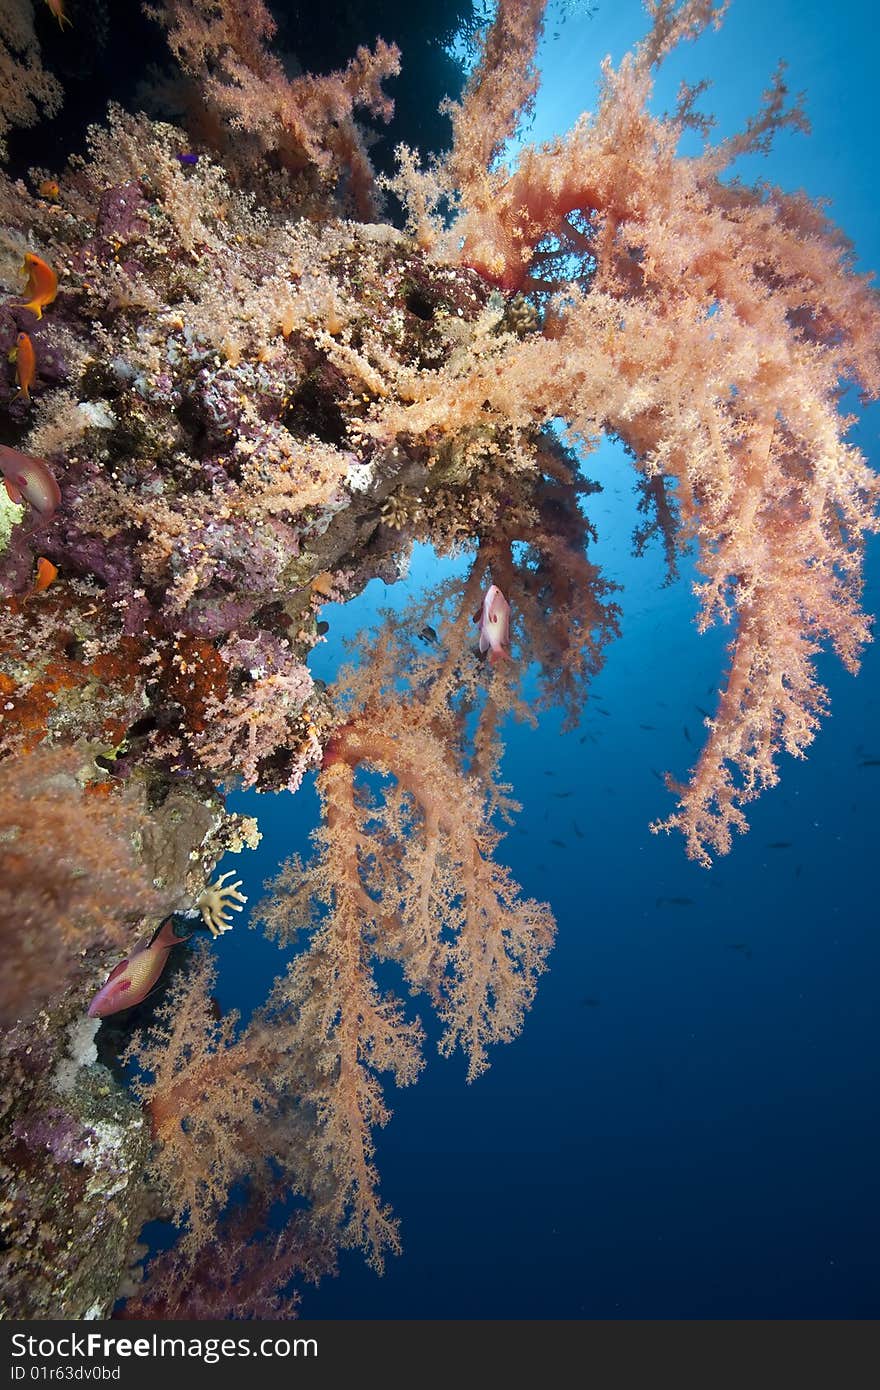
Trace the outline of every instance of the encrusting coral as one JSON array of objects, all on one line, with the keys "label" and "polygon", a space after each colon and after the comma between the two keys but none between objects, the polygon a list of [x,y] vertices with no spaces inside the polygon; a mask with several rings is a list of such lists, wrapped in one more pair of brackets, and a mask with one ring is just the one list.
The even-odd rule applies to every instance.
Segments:
[{"label": "encrusting coral", "polygon": [[[621,438],[636,467],[645,519],[635,544],[661,537],[670,571],[689,546],[699,566],[700,626],[732,624],[731,663],[699,762],[658,829],[683,831],[688,855],[707,866],[746,827],[743,806],[777,778],[781,750],[803,757],[827,703],[814,660],[825,642],[854,670],[869,627],[860,605],[862,537],[877,528],[880,481],[848,438],[840,388],[880,389],[880,307],[843,237],[807,198],[729,179],[732,162],[805,120],[779,73],[745,132],[712,146],[694,86],[665,118],[650,112],[653,73],[674,46],[722,19],[712,0],[651,0],[649,34],[615,69],[606,61],[599,105],[565,136],[502,162],[535,97],[543,0],[500,0],[461,100],[448,103],[453,145],[427,170],[401,146],[396,177],[375,180],[358,112],[387,121],[399,53],[380,39],[330,76],[290,76],[270,47],[275,24],[262,0],[169,0],[153,7],[181,67],[185,128],[114,108],[59,177],[0,178],[0,354],[29,338],[27,391],[12,368],[0,377],[6,475],[20,504],[3,524],[1,837],[15,858],[28,923],[10,943],[9,1010],[21,1014],[40,997],[32,921],[42,914],[61,952],[58,997],[86,1004],[112,947],[130,947],[139,917],[183,912],[219,935],[242,904],[228,871],[205,893],[220,852],[254,840],[250,829],[222,815],[220,792],[235,785],[292,792],[314,770],[323,813],[310,864],[292,856],[255,917],[293,956],[250,1021],[216,1017],[210,948],[180,952],[171,982],[126,1053],[152,1132],[151,1179],[137,1203],[178,1223],[177,1249],[152,1261],[127,1307],[130,1316],[239,1316],[296,1311],[291,1281],[330,1271],[339,1245],[360,1246],[377,1269],[400,1244],[396,1220],[379,1195],[373,1134],[390,1116],[381,1074],[407,1085],[422,1067],[423,1025],[376,977],[387,960],[439,1016],[444,1055],[462,1049],[471,1080],[521,1027],[555,934],[550,906],[524,898],[498,856],[516,802],[499,775],[502,723],[555,704],[572,727],[620,619],[611,586],[591,561],[585,457],[603,434]],[[467,572],[387,620],[329,691],[308,672],[308,653],[325,635],[321,606],[402,574],[414,539],[473,559]],[[28,5],[19,0],[0,26],[0,64],[20,82],[0,135],[55,108],[59,91],[40,70]],[[58,832],[54,907],[33,896],[22,808],[30,787]],[[42,1218],[23,1209],[44,1093],[35,1082],[13,1106],[15,1217],[30,1232]],[[494,585],[511,631],[480,660],[472,622]],[[81,1317],[86,1306],[66,1267],[57,1272],[55,1310]],[[8,1281],[10,1307],[24,1309],[28,1253],[17,1252]],[[135,1221],[112,1255],[120,1281],[138,1235]],[[387,192],[403,205],[405,230],[380,220]],[[11,1077],[23,1067],[21,1023],[7,1050]],[[702,154],[680,154],[683,134],[704,134]],[[71,1118],[54,1097],[55,1135]]]}]

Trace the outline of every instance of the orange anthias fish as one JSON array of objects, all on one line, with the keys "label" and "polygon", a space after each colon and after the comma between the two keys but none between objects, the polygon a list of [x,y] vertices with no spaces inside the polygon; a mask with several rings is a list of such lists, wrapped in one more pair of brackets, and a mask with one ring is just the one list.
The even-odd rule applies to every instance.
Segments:
[{"label": "orange anthias fish", "polygon": [[38,557],[36,578],[32,587],[32,593],[44,592],[54,581],[58,574],[58,567],[45,557]]},{"label": "orange anthias fish", "polygon": [[65,0],[45,0],[51,12],[56,18],[61,29],[65,24],[69,27],[72,27],[72,22],[67,15],[64,8]]},{"label": "orange anthias fish", "polygon": [[30,402],[30,388],[35,379],[36,371],[36,357],[32,341],[27,333],[21,331],[17,336],[15,347],[10,355],[10,359],[15,361],[19,391],[26,401]]},{"label": "orange anthias fish", "polygon": [[28,277],[27,291],[28,299],[19,307],[27,309],[34,313],[39,320],[42,316],[42,310],[54,301],[57,295],[58,279],[53,269],[35,253],[27,252],[24,257],[23,268]]},{"label": "orange anthias fish", "polygon": [[47,179],[40,182],[38,189],[38,194],[43,198],[53,202],[59,201],[60,193],[59,183],[55,180]]},{"label": "orange anthias fish", "polygon": [[474,616],[474,621],[479,624],[480,631],[479,642],[480,653],[489,652],[489,661],[493,664],[500,660],[510,660],[509,648],[510,634],[510,608],[502,592],[496,585],[492,584],[487,591],[481,608]]},{"label": "orange anthias fish", "polygon": [[43,519],[49,519],[55,512],[61,500],[61,493],[55,477],[44,460],[23,453],[8,446],[0,445],[0,471],[3,475],[7,492],[11,500],[17,504],[25,499]]},{"label": "orange anthias fish", "polygon": [[150,940],[136,947],[131,956],[117,965],[89,1005],[88,1016],[102,1018],[131,1007],[143,1001],[151,991],[165,967],[171,949],[185,938],[179,937],[174,933],[172,919],[168,918]]}]

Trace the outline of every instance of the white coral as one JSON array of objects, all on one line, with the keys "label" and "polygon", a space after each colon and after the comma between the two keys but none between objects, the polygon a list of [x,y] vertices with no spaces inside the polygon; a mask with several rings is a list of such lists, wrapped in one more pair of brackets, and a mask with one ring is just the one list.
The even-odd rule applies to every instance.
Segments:
[{"label": "white coral", "polygon": [[237,880],[233,883],[226,884],[226,880],[232,877],[234,871],[230,870],[220,876],[204,890],[196,904],[205,924],[215,937],[231,929],[234,924],[232,918],[228,915],[230,911],[240,913],[248,898],[239,892],[243,880]]}]

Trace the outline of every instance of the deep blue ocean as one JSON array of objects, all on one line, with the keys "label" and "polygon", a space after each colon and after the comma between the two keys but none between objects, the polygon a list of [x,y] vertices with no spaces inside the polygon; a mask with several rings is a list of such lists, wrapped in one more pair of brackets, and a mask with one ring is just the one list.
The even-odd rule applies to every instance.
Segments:
[{"label": "deep blue ocean", "polygon": [[[806,762],[782,758],[782,784],[751,807],[749,832],[709,872],[687,861],[680,837],[652,836],[647,825],[672,807],[658,774],[685,775],[699,753],[704,708],[713,710],[730,632],[696,633],[690,566],[668,587],[659,546],[636,560],[630,539],[638,520],[632,468],[620,449],[606,443],[585,465],[604,490],[586,501],[599,538],[590,556],[621,587],[622,637],[610,645],[578,730],[562,735],[559,714],[547,714],[536,729],[510,727],[503,769],[525,809],[499,852],[529,894],[552,903],[559,937],[521,1037],[494,1052],[490,1071],[468,1087],[462,1059],[440,1060],[434,1047],[438,1031],[423,1000],[413,1003],[429,1031],[428,1064],[417,1084],[390,1096],[394,1119],[376,1138],[383,1193],[401,1220],[404,1251],[379,1279],[354,1251],[342,1256],[339,1276],[303,1293],[302,1315],[321,1318],[861,1318],[880,1313],[880,1046],[880,916],[877,906],[880,804],[880,646],[870,646],[855,680],[829,655],[819,665],[833,704]],[[680,49],[660,73],[654,109],[671,107],[680,78],[713,80],[702,105],[717,112],[719,136],[742,127],[783,56],[793,91],[805,90],[813,136],[783,135],[769,158],[744,160],[736,172],[830,199],[832,215],[854,241],[862,270],[880,267],[876,93],[880,36],[873,4],[806,0],[735,0],[722,29]],[[549,26],[542,53],[543,86],[530,138],[543,139],[567,128],[595,99],[599,61],[608,52],[617,61],[646,25],[637,0],[603,0],[596,14]],[[318,804],[310,782],[295,796],[234,795],[232,807],[258,815],[265,835],[259,852],[222,864],[240,871],[252,902],[287,854],[306,851]],[[419,548],[406,581],[390,589],[376,581],[352,603],[324,608],[330,631],[310,662],[315,676],[329,681],[343,657],[343,638],[372,626],[379,606],[402,607],[415,588],[433,583],[451,564]],[[218,942],[220,1005],[251,1010],[283,965],[276,949],[242,925]],[[880,467],[880,406],[861,415],[852,437]],[[880,538],[868,546],[866,606],[880,612]]]}]

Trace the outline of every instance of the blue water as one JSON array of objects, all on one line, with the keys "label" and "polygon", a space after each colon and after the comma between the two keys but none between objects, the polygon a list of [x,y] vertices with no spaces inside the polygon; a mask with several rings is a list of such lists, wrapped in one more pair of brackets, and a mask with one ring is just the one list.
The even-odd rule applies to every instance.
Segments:
[{"label": "blue water", "polygon": [[[630,464],[606,444],[585,468],[605,489],[588,503],[600,539],[591,557],[622,587],[623,636],[611,646],[580,728],[563,736],[558,715],[509,731],[504,769],[525,809],[501,851],[529,894],[552,902],[559,938],[521,1038],[495,1051],[490,1071],[467,1087],[462,1059],[431,1056],[437,1032],[425,1007],[429,1063],[416,1086],[392,1095],[393,1121],[377,1138],[382,1191],[401,1219],[404,1250],[379,1280],[354,1252],[342,1257],[339,1277],[304,1295],[302,1315],[317,1317],[868,1317],[880,1312],[878,1161],[880,1154],[878,1011],[880,932],[875,896],[880,769],[858,765],[880,755],[880,649],[871,646],[855,681],[830,656],[820,663],[833,705],[806,763],[783,759],[781,785],[751,808],[751,832],[708,872],[686,861],[680,839],[651,836],[647,827],[672,801],[654,772],[686,773],[699,751],[702,706],[712,709],[729,633],[696,634],[688,568],[667,588],[659,551],[633,560],[629,541],[637,519]],[[725,135],[753,111],[779,56],[787,56],[792,90],[807,88],[813,138],[783,136],[770,160],[745,162],[741,173],[831,197],[833,214],[855,240],[863,269],[880,265],[875,199],[874,100],[880,50],[873,6],[850,3],[835,11],[817,0],[736,0],[723,29],[676,53],[659,85],[657,107],[670,106],[680,77],[715,79],[708,100]],[[544,46],[544,85],[532,134],[541,139],[564,128],[594,99],[597,62],[607,50],[617,59],[644,30],[636,0],[606,0],[595,19],[572,20]],[[312,786],[293,797],[234,796],[233,806],[259,815],[265,836],[259,851],[236,862],[253,900],[282,857],[305,847],[317,813]],[[380,605],[402,606],[412,588],[434,581],[446,566],[420,548],[407,583],[389,589],[377,582],[347,607],[327,606],[330,633],[310,664],[326,680],[339,662],[342,637],[370,625]],[[277,950],[242,927],[219,942],[221,1005],[251,1009],[281,964]],[[853,436],[878,466],[880,409],[863,416]],[[880,543],[867,554],[867,607],[880,609]]]}]

